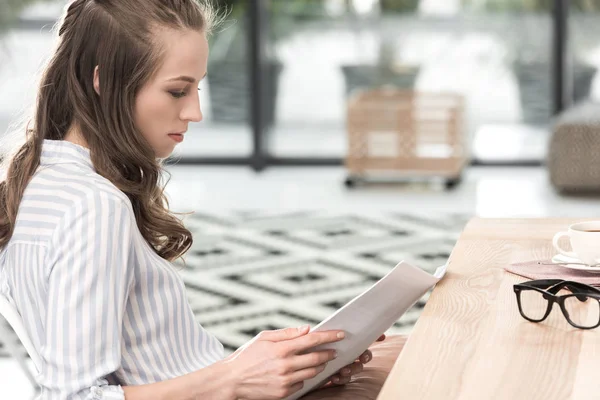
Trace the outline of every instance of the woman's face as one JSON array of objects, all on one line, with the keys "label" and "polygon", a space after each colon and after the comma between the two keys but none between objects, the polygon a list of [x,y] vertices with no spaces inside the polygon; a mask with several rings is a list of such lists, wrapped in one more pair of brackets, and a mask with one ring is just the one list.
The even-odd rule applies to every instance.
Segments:
[{"label": "woman's face", "polygon": [[207,73],[208,49],[208,43],[204,33],[190,30],[181,31],[169,30],[163,30],[159,35],[165,49],[163,63],[151,79],[140,90],[136,99],[135,110],[135,124],[154,150],[157,158],[166,158],[172,153],[176,145],[182,141],[190,123],[202,121],[202,115],[199,102],[198,85]]}]

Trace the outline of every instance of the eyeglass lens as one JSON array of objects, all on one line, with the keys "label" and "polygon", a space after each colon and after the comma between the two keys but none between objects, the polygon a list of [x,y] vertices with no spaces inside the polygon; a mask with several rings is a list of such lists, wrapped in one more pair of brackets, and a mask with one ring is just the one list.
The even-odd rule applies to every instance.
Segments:
[{"label": "eyeglass lens", "polygon": [[[600,321],[600,302],[598,299],[581,294],[573,294],[567,290],[562,290],[556,295],[561,296],[569,296],[564,298],[564,308],[567,314],[567,318],[575,325],[585,328],[595,327]],[[546,313],[548,306],[548,300],[544,297],[542,293],[535,290],[522,290],[520,294],[521,308],[524,315],[529,319],[538,321],[542,319]]]}]

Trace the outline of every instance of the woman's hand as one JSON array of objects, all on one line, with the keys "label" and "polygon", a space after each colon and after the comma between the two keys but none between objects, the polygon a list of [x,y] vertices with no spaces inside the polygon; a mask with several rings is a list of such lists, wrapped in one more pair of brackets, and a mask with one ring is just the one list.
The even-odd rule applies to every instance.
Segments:
[{"label": "woman's hand", "polygon": [[262,332],[249,342],[224,360],[230,367],[233,375],[235,397],[239,399],[279,399],[284,398],[300,390],[303,386],[303,381],[314,377],[325,369],[327,363],[336,357],[333,350],[326,350],[303,354],[308,350],[316,346],[341,341],[345,334],[341,331],[308,332],[310,328],[307,326],[302,328],[291,328],[280,330]]},{"label": "woman's hand", "polygon": [[[350,382],[352,376],[362,372],[364,363],[365,364],[372,360],[372,354],[370,350],[366,350],[355,362],[342,368],[335,374],[330,377],[329,381],[319,388],[324,388],[332,386],[337,386],[344,385]],[[377,340],[377,342],[384,341],[386,337],[385,334],[380,336]]]}]

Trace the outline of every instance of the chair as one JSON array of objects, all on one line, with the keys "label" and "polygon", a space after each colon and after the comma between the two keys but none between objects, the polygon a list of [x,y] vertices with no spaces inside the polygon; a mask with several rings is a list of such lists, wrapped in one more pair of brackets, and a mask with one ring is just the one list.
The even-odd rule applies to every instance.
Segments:
[{"label": "chair", "polygon": [[379,174],[383,177],[396,174],[410,178],[427,176],[445,178],[445,187],[450,189],[456,186],[460,181],[467,158],[464,134],[464,100],[461,95],[452,93],[432,93],[382,87],[381,88],[358,91],[351,96],[347,104],[346,117],[348,148],[345,164],[349,174],[345,182],[347,187],[352,187],[359,183],[366,182],[369,175]]},{"label": "chair", "polygon": [[[0,315],[3,316],[14,331],[33,362],[38,372],[41,370],[41,358],[37,352],[25,328],[20,315],[16,308],[5,296],[0,294]],[[33,375],[26,362],[26,358],[22,350],[14,340],[12,340],[12,335],[7,326],[0,320],[0,340],[6,347],[10,355],[15,358],[34,387],[37,391],[38,385]]]}]

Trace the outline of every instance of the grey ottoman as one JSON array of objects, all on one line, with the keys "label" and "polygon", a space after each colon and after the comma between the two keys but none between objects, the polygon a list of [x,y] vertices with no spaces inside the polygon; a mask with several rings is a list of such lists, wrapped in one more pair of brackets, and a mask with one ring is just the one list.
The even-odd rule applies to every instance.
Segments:
[{"label": "grey ottoman", "polygon": [[576,105],[558,116],[554,125],[549,147],[547,162],[551,184],[560,192],[569,193],[600,192],[600,103],[587,102]]}]

